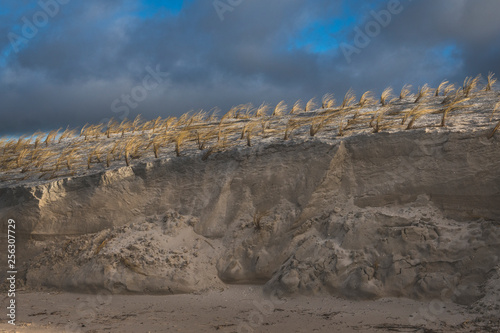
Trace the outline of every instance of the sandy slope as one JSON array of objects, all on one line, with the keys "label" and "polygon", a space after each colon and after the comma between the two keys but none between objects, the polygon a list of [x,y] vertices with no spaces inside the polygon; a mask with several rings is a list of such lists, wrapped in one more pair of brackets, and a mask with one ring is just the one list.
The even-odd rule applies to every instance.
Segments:
[{"label": "sandy slope", "polygon": [[[140,313],[141,302],[174,301],[173,305],[186,304],[190,311],[182,311],[173,319],[180,331],[186,331],[199,315],[196,306],[203,304],[221,304],[225,298],[231,305],[220,315],[221,323],[214,321],[216,306],[201,321],[205,328],[220,326],[229,332],[235,331],[235,310],[241,315],[252,310],[238,301],[242,288],[232,288],[221,294],[216,293],[234,284],[262,285],[263,294],[287,298],[290,308],[273,311],[268,323],[277,329],[312,327],[327,331],[319,317],[345,305],[360,311],[346,310],[345,329],[366,329],[385,324],[401,325],[398,330],[419,331],[418,324],[451,332],[468,319],[479,318],[475,325],[495,327],[498,323],[499,301],[498,279],[500,243],[500,138],[486,138],[491,131],[490,115],[497,98],[496,93],[477,97],[467,111],[450,117],[448,127],[424,127],[411,130],[390,129],[379,133],[363,130],[349,136],[339,137],[326,130],[312,138],[299,131],[288,142],[272,135],[255,141],[253,147],[238,145],[202,160],[199,151],[187,148],[181,157],[146,158],[131,165],[95,170],[78,176],[47,181],[28,181],[3,184],[0,188],[0,217],[3,232],[7,218],[15,218],[18,228],[18,282],[27,304],[43,299],[44,295],[33,291],[53,290],[113,293],[113,304],[94,329],[98,331],[108,326],[120,332],[120,305],[125,302],[126,313]],[[73,312],[51,314],[58,303],[72,303],[73,293],[50,296],[55,306],[33,307],[34,314],[46,312],[53,322],[78,321]],[[439,313],[442,324],[426,318],[423,322],[409,316],[423,307]],[[430,114],[422,122],[439,123],[439,116]],[[117,294],[166,295],[161,297],[121,296]],[[154,316],[159,306],[154,304],[146,316]],[[441,312],[443,303],[450,311],[449,316]],[[259,286],[255,299],[263,301]],[[340,301],[337,297],[364,302]],[[131,321],[140,326],[139,317]],[[0,246],[7,248],[3,237]],[[297,295],[313,297],[295,299]]]}]

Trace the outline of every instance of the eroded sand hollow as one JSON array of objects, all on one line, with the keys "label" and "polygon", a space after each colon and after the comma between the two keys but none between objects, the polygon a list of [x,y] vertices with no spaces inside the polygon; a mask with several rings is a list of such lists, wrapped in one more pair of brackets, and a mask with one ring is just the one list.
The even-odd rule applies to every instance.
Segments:
[{"label": "eroded sand hollow", "polygon": [[386,296],[402,296],[412,298],[446,298],[462,304],[469,304],[482,298],[488,291],[489,280],[498,278],[500,243],[500,142],[495,138],[488,140],[484,131],[454,132],[444,129],[423,129],[403,132],[362,135],[333,140],[313,139],[261,144],[251,148],[239,148],[211,156],[206,162],[195,156],[158,160],[96,174],[33,185],[22,185],[0,188],[0,219],[14,218],[18,224],[18,244],[28,244],[24,254],[20,254],[22,277],[27,288],[51,287],[75,291],[106,289],[113,292],[176,293],[202,291],[230,283],[265,283],[265,289],[283,294],[329,293],[350,298],[370,298]]}]

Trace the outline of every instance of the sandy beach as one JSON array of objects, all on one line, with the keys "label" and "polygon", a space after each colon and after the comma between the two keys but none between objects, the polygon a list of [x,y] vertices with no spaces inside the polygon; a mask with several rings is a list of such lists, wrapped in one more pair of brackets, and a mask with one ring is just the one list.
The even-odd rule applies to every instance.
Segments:
[{"label": "sandy beach", "polygon": [[262,297],[262,286],[229,286],[223,290],[201,294],[152,296],[148,295],[121,295],[101,294],[97,295],[50,292],[20,293],[17,298],[19,305],[19,315],[15,329],[9,325],[2,323],[0,329],[5,332],[200,332],[352,332],[498,332],[500,322],[492,323],[484,319],[476,320],[478,314],[471,313],[467,307],[438,301],[424,302],[398,298],[385,298],[372,301],[361,301],[347,300],[329,296],[278,298]]}]

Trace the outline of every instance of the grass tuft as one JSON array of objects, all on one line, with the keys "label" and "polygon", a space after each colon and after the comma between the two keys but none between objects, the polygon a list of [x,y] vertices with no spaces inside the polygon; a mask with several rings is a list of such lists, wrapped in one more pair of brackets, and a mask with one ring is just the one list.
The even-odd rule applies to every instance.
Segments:
[{"label": "grass tuft", "polygon": [[438,97],[442,91],[443,93],[447,87],[449,83],[449,81],[445,80],[446,81],[442,81],[438,86],[435,92],[435,97]]},{"label": "grass tuft", "polygon": [[381,95],[380,102],[382,106],[384,106],[388,104],[388,101],[390,97],[391,97],[393,93],[393,89],[391,87],[387,87],[382,93]]},{"label": "grass tuft", "polygon": [[184,143],[188,136],[189,132],[187,131],[182,131],[180,132],[179,132],[175,139],[175,148],[176,156],[179,157],[180,155],[180,149],[182,144]]},{"label": "grass tuft", "polygon": [[324,116],[315,116],[312,120],[312,122],[310,128],[310,136],[313,137],[326,125],[328,118]]},{"label": "grass tuft", "polygon": [[411,92],[412,85],[406,84],[402,87],[400,94],[399,99],[402,100],[409,96]]},{"label": "grass tuft", "polygon": [[50,131],[45,140],[46,147],[48,147],[48,146],[51,142],[55,141],[55,139],[60,130],[59,128],[58,130],[56,130]]},{"label": "grass tuft", "polygon": [[345,94],[341,107],[341,109],[352,106],[355,102],[356,100],[356,96],[353,90],[351,89],[350,88],[346,94]]},{"label": "grass tuft", "polygon": [[463,89],[463,95],[466,97],[468,97],[476,90],[481,78],[481,76],[480,74],[474,78],[470,77],[467,77],[464,81],[462,91]]},{"label": "grass tuft", "polygon": [[410,121],[406,129],[408,130],[413,128],[416,121],[423,116],[430,113],[434,111],[434,110],[426,108],[419,108],[413,112],[413,117]]},{"label": "grass tuft", "polygon": [[358,104],[359,104],[360,107],[362,107],[374,104],[376,102],[373,92],[369,91],[366,91],[361,97]]},{"label": "grass tuft", "polygon": [[495,106],[490,117],[489,121],[491,122],[493,119],[495,113],[500,107],[500,102],[497,102],[495,105]]},{"label": "grass tuft", "polygon": [[494,73],[490,72],[489,73],[487,79],[487,84],[485,88],[485,92],[486,90],[487,92],[492,90],[494,85],[497,81],[497,78],[493,77],[496,75]]},{"label": "grass tuft", "polygon": [[313,96],[307,103],[304,111],[307,112],[312,111],[317,109],[317,105],[316,104],[315,99]]},{"label": "grass tuft", "polygon": [[262,103],[257,109],[255,115],[257,117],[265,117],[270,109],[270,106],[268,104],[264,103]]},{"label": "grass tuft", "polygon": [[462,103],[470,99],[471,98],[457,98],[452,102],[447,105],[447,107],[442,110],[443,114],[441,122],[440,127],[444,127],[446,124],[446,120],[450,112],[458,110],[467,107],[466,105],[459,105],[457,104]]},{"label": "grass tuft", "polygon": [[303,109],[302,102],[299,98],[294,104],[290,113],[292,115],[302,111]]},{"label": "grass tuft", "polygon": [[288,106],[287,105],[285,102],[286,101],[280,101],[276,106],[272,114],[272,116],[283,116],[286,112]]},{"label": "grass tuft", "polygon": [[322,99],[322,109],[333,108],[335,105],[336,101],[334,97],[333,93],[328,93],[324,95]]},{"label": "grass tuft", "polygon": [[416,100],[415,99],[414,103],[418,103],[425,98],[430,94],[431,88],[426,84],[421,87],[419,87]]}]

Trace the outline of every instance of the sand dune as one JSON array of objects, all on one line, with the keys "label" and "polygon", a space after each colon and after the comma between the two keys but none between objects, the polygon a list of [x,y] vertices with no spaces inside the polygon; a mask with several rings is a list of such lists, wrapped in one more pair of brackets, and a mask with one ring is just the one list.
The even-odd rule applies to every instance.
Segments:
[{"label": "sand dune", "polygon": [[496,135],[491,138],[490,107],[496,101],[491,94],[473,101],[469,111],[452,117],[447,127],[424,126],[409,130],[392,129],[376,133],[362,131],[342,138],[325,131],[313,137],[297,135],[287,142],[273,136],[256,140],[252,147],[237,146],[202,160],[199,153],[187,151],[183,156],[141,160],[133,164],[50,181],[6,183],[0,189],[0,219],[14,218],[19,228],[20,284],[25,291],[53,290],[90,293],[172,295],[191,293],[208,294],[234,284],[260,285],[265,295],[280,298],[303,296],[339,297],[349,300],[371,300],[390,297],[402,297],[416,301],[455,304],[485,320],[498,321],[500,230],[500,142]]}]

